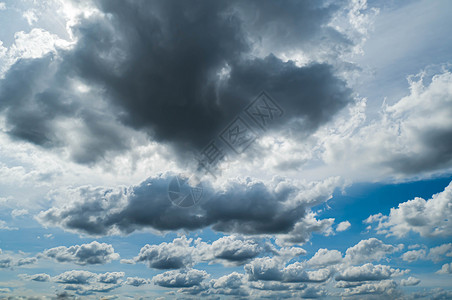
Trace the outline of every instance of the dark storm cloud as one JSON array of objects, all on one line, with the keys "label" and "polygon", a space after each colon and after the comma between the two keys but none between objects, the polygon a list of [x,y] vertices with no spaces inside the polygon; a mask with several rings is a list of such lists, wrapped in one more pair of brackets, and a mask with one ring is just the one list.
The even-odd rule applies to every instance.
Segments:
[{"label": "dark storm cloud", "polygon": [[[83,187],[70,191],[76,200],[61,207],[54,207],[40,213],[38,218],[43,224],[53,226],[60,226],[66,229],[92,235],[119,234],[127,234],[143,228],[151,228],[163,231],[183,229],[194,230],[210,226],[215,230],[225,232],[247,234],[257,234],[286,233],[290,236],[296,224],[303,221],[312,203],[318,204],[328,200],[337,183],[333,181],[325,183],[320,182],[305,188],[300,183],[278,179],[266,184],[260,181],[244,180],[231,180],[220,189],[214,191],[211,187],[205,186],[206,199],[198,205],[190,208],[183,208],[173,205],[168,199],[168,184],[171,179],[169,175],[162,175],[154,178],[150,178],[139,185],[125,190],[111,190],[100,188]],[[310,233],[319,230],[315,228],[304,227],[303,235],[309,237]],[[222,253],[224,259],[231,259],[230,254]],[[299,233],[294,229],[294,235]]]},{"label": "dark storm cloud", "polygon": [[33,60],[21,60],[12,66],[8,72],[5,79],[0,81],[0,110],[6,110],[6,121],[10,128],[9,133],[13,136],[43,146],[54,146],[56,142],[50,122],[56,115],[63,114],[64,110],[59,110],[65,105],[54,100],[54,95],[36,93],[36,91],[42,89],[41,85],[50,83],[49,74],[55,67],[55,63],[52,63],[52,58],[50,55],[44,58]]},{"label": "dark storm cloud", "polygon": [[[241,6],[234,7],[232,2],[217,1],[213,2],[204,1],[190,2],[173,1],[159,2],[140,2],[136,5],[126,5],[104,0],[101,5],[103,11],[111,14],[111,24],[96,22],[89,26],[81,26],[77,29],[82,38],[67,60],[77,67],[76,71],[79,76],[107,87],[108,98],[125,110],[123,122],[136,128],[149,130],[157,139],[198,148],[203,146],[255,96],[263,89],[275,96],[290,113],[289,118],[305,117],[309,125],[315,127],[328,120],[349,101],[349,93],[343,82],[334,77],[329,66],[316,64],[303,68],[296,67],[292,62],[285,63],[273,56],[262,59],[248,57],[250,46],[245,37],[251,32],[245,32],[241,22],[249,22],[246,16],[234,13]],[[318,12],[315,4],[279,3],[279,10],[303,12],[271,16],[272,5],[254,5],[257,11],[269,16],[267,22],[281,25],[307,16],[306,11]],[[309,36],[320,30],[325,18],[316,19],[311,16],[304,22],[311,23],[310,30],[300,30],[299,36]],[[229,78],[221,80],[218,75],[223,68],[230,70]],[[103,57],[116,52],[120,58],[111,60]],[[324,17],[331,12],[325,11]],[[109,29],[110,24],[114,30]]]},{"label": "dark storm cloud", "polygon": [[[72,158],[79,163],[91,163],[101,158],[109,151],[120,151],[126,149],[128,144],[128,138],[115,123],[115,118],[109,113],[97,108],[95,102],[99,100],[99,95],[93,91],[90,95],[82,95],[73,89],[73,76],[63,69],[61,59],[52,54],[38,59],[23,59],[14,64],[0,83],[0,111],[4,111],[6,117],[7,131],[11,137],[24,140],[46,148],[59,147],[71,143],[70,136],[76,134],[77,138],[76,145],[69,145]],[[72,123],[81,121],[82,125],[78,132],[74,129],[63,129],[57,122],[68,121],[69,119]]]},{"label": "dark storm cloud", "polygon": [[[316,2],[300,1],[283,2],[259,1],[244,3],[229,1],[139,1],[130,2],[96,1],[98,8],[105,13],[104,17],[96,15],[80,21],[73,29],[78,41],[72,50],[59,50],[54,61],[49,57],[17,62],[7,74],[0,87],[0,109],[6,112],[10,135],[43,146],[53,147],[67,144],[66,135],[56,134],[59,125],[55,122],[61,117],[81,119],[86,125],[80,147],[70,153],[78,163],[91,163],[105,156],[108,151],[120,151],[129,147],[128,139],[119,129],[107,122],[119,121],[126,126],[149,133],[153,139],[173,145],[179,153],[200,149],[210,140],[264,88],[275,97],[287,113],[285,121],[291,124],[300,123],[297,128],[307,134],[329,120],[352,99],[344,82],[338,79],[329,65],[313,63],[304,67],[298,67],[291,62],[284,62],[272,55],[263,58],[252,56],[251,49],[266,46],[268,41],[301,49],[305,43],[311,45],[320,40],[331,39],[347,48],[351,43],[339,33],[325,26],[339,7]],[[70,85],[71,79],[78,79],[99,93],[92,96],[94,101],[105,100],[109,109],[98,116]]]},{"label": "dark storm cloud", "polygon": [[[416,133],[417,139],[424,149],[423,153],[415,155],[409,153],[397,154],[386,164],[395,170],[405,174],[416,174],[423,171],[432,171],[446,167],[451,165],[452,161],[452,129],[448,128],[442,129],[435,128],[433,131],[432,129],[422,130]],[[444,110],[451,111],[449,103],[445,104]]]}]

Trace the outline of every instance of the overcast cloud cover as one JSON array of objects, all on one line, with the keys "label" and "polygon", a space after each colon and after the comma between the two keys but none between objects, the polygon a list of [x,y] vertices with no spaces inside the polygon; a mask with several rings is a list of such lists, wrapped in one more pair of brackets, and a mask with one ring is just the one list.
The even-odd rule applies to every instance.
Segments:
[{"label": "overcast cloud cover", "polygon": [[[143,298],[274,299],[452,299],[452,112],[452,43],[447,30],[452,27],[448,0],[406,2],[353,0],[333,1],[146,1],[0,0],[0,298],[15,299]],[[200,158],[210,153],[217,146],[224,158],[212,164],[214,172]]]}]

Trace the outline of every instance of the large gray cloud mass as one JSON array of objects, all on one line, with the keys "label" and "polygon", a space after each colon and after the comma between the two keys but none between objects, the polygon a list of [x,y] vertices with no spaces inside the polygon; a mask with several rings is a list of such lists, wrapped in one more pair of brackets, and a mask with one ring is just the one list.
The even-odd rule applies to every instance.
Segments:
[{"label": "large gray cloud mass", "polygon": [[[330,227],[334,219],[317,220],[310,212],[311,207],[327,201],[338,184],[337,180],[331,179],[305,186],[300,182],[278,178],[266,183],[248,178],[243,180],[238,179],[230,180],[221,187],[215,189],[206,185],[204,189],[206,196],[199,204],[188,209],[179,207],[170,203],[168,195],[168,184],[172,177],[167,174],[156,177],[152,177],[138,185],[127,189],[114,189],[83,187],[68,191],[74,201],[42,211],[37,218],[42,223],[49,226],[56,226],[90,235],[127,234],[139,229],[148,228],[164,231],[183,229],[194,230],[210,226],[217,231],[250,235],[269,234],[285,234],[284,238],[293,243],[301,243],[306,241],[312,232],[323,232]],[[229,255],[224,253],[219,256],[225,258]],[[312,223],[317,226],[306,226]]]},{"label": "large gray cloud mass", "polygon": [[[268,91],[286,111],[285,123],[301,123],[298,129],[309,133],[330,119],[351,100],[350,91],[344,82],[336,77],[331,65],[315,63],[300,67],[290,61],[285,62],[273,55],[267,45],[278,44],[281,50],[286,45],[308,52],[313,42],[329,38],[346,47],[352,42],[331,28],[325,25],[340,7],[313,1],[255,1],[244,3],[232,1],[96,1],[96,6],[102,13],[82,18],[72,28],[77,41],[73,48],[59,51],[41,58],[19,60],[6,74],[0,82],[0,110],[5,113],[9,135],[45,147],[67,146],[69,133],[61,129],[61,120],[76,119],[83,124],[78,147],[70,144],[73,159],[80,163],[93,163],[105,156],[107,152],[122,151],[130,146],[129,137],[119,125],[147,132],[152,139],[169,144],[180,154],[202,148],[262,90]],[[82,93],[74,87],[74,82],[82,83],[91,88],[89,92]],[[266,55],[253,55],[257,47]]]}]

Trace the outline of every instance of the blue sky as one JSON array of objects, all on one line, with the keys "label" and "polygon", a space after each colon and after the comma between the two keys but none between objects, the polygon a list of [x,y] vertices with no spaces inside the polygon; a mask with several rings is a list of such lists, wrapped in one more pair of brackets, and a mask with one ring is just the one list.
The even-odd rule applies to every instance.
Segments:
[{"label": "blue sky", "polygon": [[0,298],[13,299],[284,299],[452,299],[452,73],[452,40],[449,36],[451,3],[447,1],[230,1],[59,1],[0,1]]}]

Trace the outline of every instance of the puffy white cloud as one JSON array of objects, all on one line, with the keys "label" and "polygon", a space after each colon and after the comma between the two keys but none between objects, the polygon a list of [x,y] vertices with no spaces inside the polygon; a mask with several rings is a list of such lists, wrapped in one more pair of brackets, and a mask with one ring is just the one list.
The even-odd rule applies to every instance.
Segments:
[{"label": "puffy white cloud", "polygon": [[37,20],[38,22],[38,19],[34,11],[35,10],[29,9],[23,13],[23,17],[27,20],[28,23],[31,27]]},{"label": "puffy white cloud", "polygon": [[339,223],[336,228],[336,231],[340,232],[348,230],[351,226],[350,222],[348,221],[344,221],[340,223]]},{"label": "puffy white cloud", "polygon": [[222,237],[210,244],[202,242],[198,242],[197,249],[198,255],[202,261],[203,260],[211,262],[221,262],[227,265],[241,265],[254,258],[264,252],[272,250],[272,246],[270,245],[261,243],[254,239],[250,239],[235,235]]},{"label": "puffy white cloud", "polygon": [[244,275],[236,272],[231,273],[223,276],[217,279],[213,279],[209,282],[210,286],[209,293],[216,294],[228,295],[243,296],[249,295],[244,286],[245,281],[244,279]]},{"label": "puffy white cloud", "polygon": [[51,277],[51,276],[45,273],[41,273],[37,274],[29,275],[25,274],[21,274],[18,276],[25,280],[28,280],[40,282],[46,282],[50,281]]},{"label": "puffy white cloud", "polygon": [[452,165],[451,147],[452,109],[452,73],[445,71],[433,76],[429,85],[425,85],[422,72],[416,82],[412,76],[409,81],[410,87],[410,94],[392,105],[384,105],[379,117],[365,122],[365,116],[357,121],[350,124],[350,118],[359,118],[363,110],[352,111],[350,117],[339,120],[320,135],[323,141],[324,150],[321,157],[331,170],[341,170],[350,177],[355,178],[372,180],[376,178],[421,176],[450,169]]},{"label": "puffy white cloud", "polygon": [[[64,287],[65,290],[75,291],[78,295],[89,295],[98,292],[104,293],[120,287],[123,283],[122,277],[126,276],[124,272],[117,272],[95,273],[84,270],[71,270],[52,277],[50,277],[50,281],[60,284]],[[29,279],[31,276],[27,276]]]},{"label": "puffy white cloud", "polygon": [[257,258],[248,264],[244,266],[245,271],[248,275],[248,280],[252,281],[259,280],[273,280],[280,281],[282,278],[281,262],[277,259],[273,257],[274,258],[266,257],[261,258]]},{"label": "puffy white cloud", "polygon": [[284,267],[284,263],[274,258],[265,257],[255,259],[244,267],[246,273],[247,273],[249,281],[256,281],[260,280],[269,281],[296,282],[325,282],[332,274],[331,270],[327,268],[309,271],[304,263],[296,262],[288,265]]},{"label": "puffy white cloud", "polygon": [[436,263],[437,262],[439,262],[444,259],[444,256],[448,257],[452,257],[452,243],[447,243],[436,247],[430,248],[427,258],[431,260]]},{"label": "puffy white cloud", "polygon": [[35,257],[28,257],[26,258],[22,258],[18,260],[17,259],[16,265],[19,266],[28,265],[33,264],[37,262],[37,258]]},{"label": "puffy white cloud", "polygon": [[71,271],[67,271],[58,275],[54,277],[53,278],[54,281],[58,283],[73,284],[88,284],[91,279],[95,279],[97,276],[96,274],[88,271],[80,270],[73,270]]},{"label": "puffy white cloud", "polygon": [[404,261],[413,262],[422,259],[424,259],[426,255],[426,251],[423,249],[419,249],[421,250],[413,250],[405,252],[402,256],[402,258]]},{"label": "puffy white cloud", "polygon": [[[0,51],[0,63],[0,79],[3,78],[7,70],[20,59],[40,58],[49,53],[56,53],[57,49],[69,49],[72,43],[63,39],[58,36],[40,28],[32,28],[28,33],[21,31],[14,33],[14,43],[2,53]],[[29,11],[28,16],[32,18],[31,11]]]},{"label": "puffy white cloud", "polygon": [[105,272],[107,273],[99,274],[97,276],[97,281],[101,283],[113,284],[117,284],[121,278],[122,278],[126,275],[125,274],[124,272]]},{"label": "puffy white cloud", "polygon": [[442,274],[451,274],[452,272],[452,263],[447,263],[445,264],[444,264],[440,270],[435,273]]},{"label": "puffy white cloud", "polygon": [[378,225],[377,229],[379,233],[401,237],[405,236],[410,232],[418,233],[423,237],[442,236],[447,237],[452,235],[452,221],[449,217],[452,213],[452,181],[443,191],[432,196],[432,198],[427,200],[417,197],[414,199],[399,204],[397,208],[391,208],[389,216],[385,216],[381,215],[372,217],[368,222],[374,222],[378,221]]},{"label": "puffy white cloud", "polygon": [[126,280],[125,284],[137,287],[140,286],[147,284],[151,281],[148,279],[137,277],[128,277]]},{"label": "puffy white cloud", "polygon": [[406,286],[414,286],[420,283],[422,281],[419,279],[411,276],[406,279],[402,279],[400,283],[401,285]]},{"label": "puffy white cloud", "polygon": [[195,251],[195,248],[191,246],[193,239],[188,239],[184,236],[175,239],[170,243],[164,242],[158,245],[150,245],[148,244],[141,248],[139,255],[135,257],[135,261],[147,263],[150,268],[163,269],[176,269],[189,267],[193,265],[193,256]]},{"label": "puffy white cloud", "polygon": [[286,264],[295,257],[302,255],[307,253],[304,249],[296,247],[291,247],[289,248],[282,248],[278,250],[275,250],[274,255],[271,257],[268,256],[256,258],[249,263],[244,266],[245,273],[248,275],[248,280],[254,281],[259,280],[282,280]]},{"label": "puffy white cloud", "polygon": [[360,241],[359,243],[354,246],[347,249],[345,254],[344,260],[353,264],[359,264],[365,262],[378,261],[386,257],[386,256],[402,249],[403,245],[395,247],[391,245],[385,244],[382,241],[375,238],[371,238],[369,239]]},{"label": "puffy white cloud", "polygon": [[337,250],[319,249],[311,259],[307,261],[307,264],[313,266],[328,266],[337,264],[341,263],[343,259],[342,256],[341,252]]},{"label": "puffy white cloud", "polygon": [[13,209],[11,213],[11,216],[14,218],[21,216],[27,215],[29,213],[28,210],[24,209]]},{"label": "puffy white cloud", "polygon": [[277,250],[269,243],[260,242],[256,239],[252,239],[234,235],[222,237],[210,244],[198,239],[194,241],[193,239],[188,239],[184,236],[175,239],[168,243],[164,242],[157,245],[146,245],[142,247],[139,254],[132,260],[123,260],[122,263],[129,263],[142,262],[147,264],[150,268],[161,269],[174,269],[187,268],[204,261],[211,263],[221,263],[228,266],[237,265],[241,265],[265,252],[281,253],[277,255],[285,255],[285,249]]},{"label": "puffy white cloud", "polygon": [[282,271],[282,275],[283,281],[288,282],[322,282],[326,281],[330,277],[332,273],[331,269],[327,268],[320,269],[311,271],[306,271],[306,268],[304,264],[297,262],[285,267]]},{"label": "puffy white cloud", "polygon": [[382,294],[386,294],[384,297],[388,299],[392,299],[395,298],[400,297],[400,292],[396,290],[397,284],[392,280],[384,280],[374,283],[365,283],[361,285],[351,288],[346,288],[342,294],[344,296],[366,295],[367,294],[376,294],[380,295]]},{"label": "puffy white cloud", "polygon": [[352,266],[348,267],[340,272],[336,277],[337,281],[376,281],[387,279],[394,275],[398,275],[402,272],[398,269],[394,269],[389,266],[385,265],[375,265],[368,263],[361,266]]},{"label": "puffy white cloud", "polygon": [[113,246],[105,243],[101,243],[94,241],[88,244],[76,245],[68,247],[62,246],[49,249],[45,250],[42,254],[43,257],[52,258],[59,262],[69,262],[74,263],[80,265],[103,264],[109,263],[113,260],[119,259],[119,254],[115,253]]},{"label": "puffy white cloud", "polygon": [[[445,259],[445,257],[452,257],[452,243],[446,243],[448,244],[443,244],[439,246],[433,247],[429,249],[424,249],[414,250],[408,251],[402,255],[402,259],[409,262],[413,262],[419,260],[430,260],[436,263],[440,262],[440,261]],[[427,255],[427,250],[429,251]]]},{"label": "puffy white cloud", "polygon": [[134,259],[121,259],[120,262],[122,264],[128,264],[132,265],[137,263],[136,262]]},{"label": "puffy white cloud", "polygon": [[236,272],[233,272],[229,274],[221,277],[217,279],[212,279],[210,282],[211,286],[216,289],[222,288],[226,288],[235,289],[240,287],[243,283],[243,278],[244,278],[243,274],[240,274]]},{"label": "puffy white cloud", "polygon": [[70,271],[67,271],[51,278],[48,274],[38,274],[30,276],[29,275],[21,276],[32,281],[34,277],[42,277],[51,281],[62,285],[65,290],[70,291],[75,291],[79,295],[90,295],[97,292],[104,293],[109,292],[119,287],[124,284],[129,284],[121,279],[124,277],[124,272],[118,272],[94,273],[82,270],[74,270]]},{"label": "puffy white cloud", "polygon": [[125,276],[125,272],[113,272],[99,273],[99,274],[84,270],[70,270],[72,271],[67,271],[55,276],[50,279],[55,282],[65,284],[76,284],[74,285],[83,284],[101,283],[103,284],[114,285],[120,283],[122,278]]},{"label": "puffy white cloud", "polygon": [[161,274],[156,275],[152,278],[152,282],[157,285],[164,287],[173,288],[187,288],[200,285],[203,281],[209,277],[209,276],[206,272],[202,270],[190,269],[186,270],[174,270],[165,272]]},{"label": "puffy white cloud", "polygon": [[9,251],[4,253],[0,250],[0,269],[5,268],[10,268],[19,267],[27,265],[35,264],[38,260],[36,257],[24,257],[24,253],[20,252],[17,254],[18,253],[13,253]]}]

